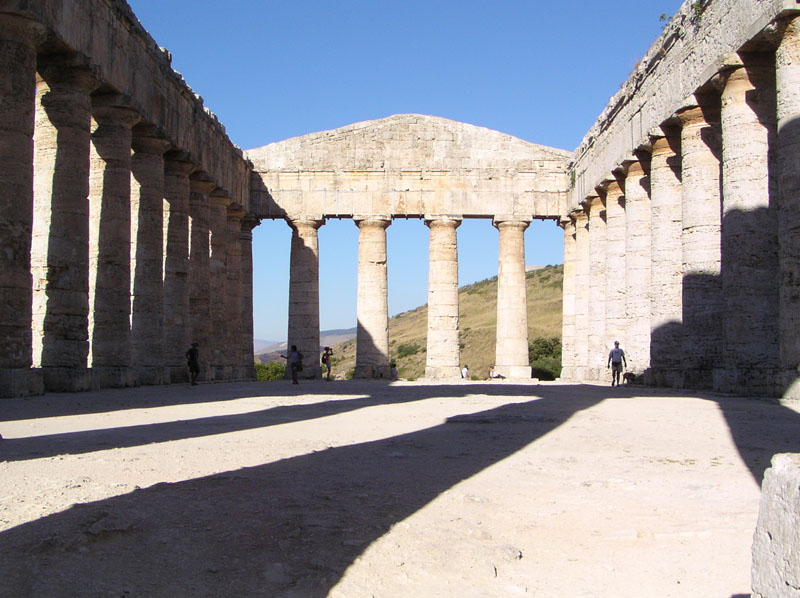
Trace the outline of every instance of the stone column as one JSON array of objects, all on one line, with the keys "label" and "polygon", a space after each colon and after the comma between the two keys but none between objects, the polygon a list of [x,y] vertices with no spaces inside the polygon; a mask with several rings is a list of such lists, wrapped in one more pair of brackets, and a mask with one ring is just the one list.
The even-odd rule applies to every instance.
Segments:
[{"label": "stone column", "polygon": [[562,366],[560,377],[565,380],[571,380],[575,378],[575,326],[576,256],[575,219],[571,217],[561,221],[564,232],[564,255],[562,317]]},{"label": "stone column", "polygon": [[133,128],[131,167],[131,211],[132,215],[131,238],[132,281],[131,292],[131,360],[137,384],[165,384],[170,382],[169,371],[164,362],[164,296],[163,289],[164,235],[164,154],[170,146],[169,142],[157,135],[153,127],[137,126]]},{"label": "stone column", "polygon": [[227,273],[225,303],[225,312],[227,320],[226,331],[226,367],[230,368],[229,379],[240,379],[243,375],[241,365],[243,361],[243,355],[241,343],[242,331],[242,249],[240,241],[242,226],[242,219],[245,215],[245,211],[237,204],[232,204],[227,209],[226,247],[227,246],[225,269]]},{"label": "stone column", "polygon": [[90,278],[89,295],[90,308],[89,317],[90,353],[89,358],[94,386],[99,388],[129,386],[134,382],[131,363],[130,328],[131,302],[131,168],[132,128],[140,116],[132,109],[119,105],[120,97],[101,95],[92,98],[94,126],[91,138],[89,202],[90,224],[90,242],[89,265]]},{"label": "stone column", "polygon": [[370,217],[372,218],[353,218],[359,229],[359,253],[357,309],[357,333],[356,362],[354,378],[390,378],[388,323],[388,298],[386,230],[391,223],[389,218]]},{"label": "stone column", "polygon": [[[298,375],[303,378],[321,378],[320,355],[319,292],[319,260],[318,229],[325,221],[321,218],[297,218],[288,220],[292,233],[290,262],[289,311],[288,325],[287,352],[292,345],[296,345],[298,350],[303,356],[303,371]],[[287,366],[286,377],[291,378],[290,370]]]},{"label": "stone column", "polygon": [[625,352],[629,369],[634,371],[637,375],[647,374],[650,366],[650,314],[651,292],[650,286],[651,262],[651,230],[649,192],[649,178],[644,171],[643,164],[638,160],[627,165],[625,183],[625,202],[626,236],[625,267],[626,285],[625,302],[627,319]]},{"label": "stone column", "polygon": [[0,103],[0,212],[0,323],[0,397],[40,394],[43,390],[41,372],[32,370],[32,338],[31,329],[32,307],[31,246],[33,220],[33,140],[36,85],[36,46],[43,37],[43,28],[32,21],[3,13],[0,17]]},{"label": "stone column", "polygon": [[761,395],[783,392],[779,380],[778,306],[779,302],[777,227],[776,201],[777,189],[771,176],[770,147],[776,136],[775,117],[774,57],[760,55],[745,55],[747,66],[741,64],[728,72],[721,98],[722,160],[722,241],[721,253],[723,310],[722,315],[722,367],[715,376],[714,388],[724,392],[745,391]]},{"label": "stone column", "polygon": [[721,356],[721,315],[722,306],[720,270],[720,172],[719,149],[718,116],[711,100],[705,107],[693,106],[681,111],[677,115],[681,123],[682,191],[682,223],[683,327],[684,331],[683,362],[684,386],[696,388],[712,388],[713,368],[718,366]]},{"label": "stone column", "polygon": [[789,398],[800,398],[800,382],[797,377],[800,364],[800,264],[800,16],[782,22],[782,35],[776,54],[777,123],[778,130],[777,149],[779,191],[778,222],[780,277],[779,326],[781,385],[785,390],[784,395]]},{"label": "stone column", "polygon": [[619,342],[621,347],[626,348],[626,330],[627,326],[626,305],[626,225],[625,196],[619,181],[613,177],[605,188],[606,220],[606,243],[605,250],[606,272],[606,323],[603,350],[603,366],[608,374],[608,353],[613,348],[615,340]]},{"label": "stone column", "polygon": [[42,78],[37,87],[36,122],[34,136],[34,213],[32,268],[34,279],[33,314],[34,364],[42,367],[46,390],[71,392],[90,389],[91,379],[87,364],[89,348],[88,336],[89,292],[89,170],[91,107],[90,94],[97,84],[87,71],[55,62],[39,63],[38,72]]},{"label": "stone column", "polygon": [[212,320],[211,303],[210,242],[210,204],[208,195],[217,185],[202,172],[196,172],[190,177],[189,212],[189,259],[188,278],[189,312],[190,321],[188,328],[191,342],[199,342],[201,370],[197,380],[204,381],[214,381],[217,375],[216,362],[219,340]]},{"label": "stone column", "polygon": [[241,337],[240,341],[241,353],[241,367],[240,371],[243,378],[250,379],[255,379],[254,356],[253,342],[254,338],[253,313],[253,270],[252,247],[252,230],[260,223],[257,219],[247,216],[242,219],[240,236],[241,258]]},{"label": "stone column", "polygon": [[189,261],[189,197],[190,191],[189,176],[195,169],[194,164],[185,159],[181,153],[166,153],[164,183],[165,210],[164,219],[165,231],[164,236],[165,248],[163,294],[164,300],[164,361],[169,370],[170,382],[185,382],[189,380],[185,354],[190,344],[191,322],[189,311],[189,288],[188,283]]},{"label": "stone column", "polygon": [[457,229],[461,223],[460,219],[444,217],[426,217],[425,224],[430,228],[427,345],[425,378],[460,378],[459,321],[458,270]]},{"label": "stone column", "polygon": [[575,276],[575,380],[584,381],[587,377],[587,367],[589,355],[588,334],[590,265],[589,244],[588,217],[586,212],[582,210],[575,214],[576,237],[575,246],[576,259]]},{"label": "stone column", "polygon": [[606,375],[607,349],[605,325],[606,321],[606,219],[605,207],[602,200],[599,196],[593,196],[588,199],[589,233],[589,248],[590,270],[589,286],[588,349],[589,353],[587,373],[587,379],[593,381],[606,381]]},{"label": "stone column", "polygon": [[210,252],[208,263],[209,279],[209,294],[207,301],[209,312],[210,333],[207,338],[208,348],[207,352],[213,379],[220,380],[229,379],[231,373],[227,342],[229,330],[230,314],[226,313],[227,279],[227,226],[229,197],[227,193],[218,189],[208,196],[209,210]]},{"label": "stone column", "polygon": [[682,223],[680,145],[679,132],[665,127],[664,133],[651,136],[650,198],[652,231],[651,246],[652,265],[651,274],[650,328],[651,340],[650,352],[653,383],[660,386],[673,386],[680,383],[682,344],[682,268],[681,229]]},{"label": "stone column", "polygon": [[529,363],[527,299],[524,241],[524,233],[531,222],[513,219],[503,219],[495,217],[493,223],[499,232],[499,251],[496,346],[495,371],[509,379],[531,379],[531,372]]}]

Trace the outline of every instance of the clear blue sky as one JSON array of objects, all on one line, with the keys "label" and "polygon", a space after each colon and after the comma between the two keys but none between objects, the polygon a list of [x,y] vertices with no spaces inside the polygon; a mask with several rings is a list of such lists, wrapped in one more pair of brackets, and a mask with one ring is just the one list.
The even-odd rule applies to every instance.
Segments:
[{"label": "clear blue sky", "polygon": [[[291,137],[400,113],[435,115],[493,129],[539,144],[572,151],[660,32],[659,15],[676,13],[680,0],[572,0],[568,2],[510,0],[494,2],[467,0],[333,1],[197,0],[129,0],[131,7],[158,44],[173,52],[173,66],[223,123],[233,142],[246,150]],[[254,232],[254,322],[256,339],[286,340],[290,228],[282,221],[264,221]],[[328,221],[320,230],[321,329],[352,327],[356,322],[357,227],[350,220]],[[389,310],[392,315],[426,303],[428,229],[418,220],[398,220],[388,228]],[[465,221],[459,229],[459,273],[461,286],[497,275],[497,232],[488,221]],[[543,265],[562,263],[563,231],[550,221],[533,223],[526,234],[526,263]]]}]

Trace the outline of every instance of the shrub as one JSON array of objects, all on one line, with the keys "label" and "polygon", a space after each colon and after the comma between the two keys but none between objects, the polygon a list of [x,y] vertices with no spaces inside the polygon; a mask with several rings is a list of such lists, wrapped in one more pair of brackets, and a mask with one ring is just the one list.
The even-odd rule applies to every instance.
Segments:
[{"label": "shrub", "polygon": [[412,355],[413,355],[420,351],[421,346],[413,342],[408,344],[399,344],[397,347],[397,357],[398,359]]},{"label": "shrub", "polygon": [[267,364],[255,363],[255,368],[258,381],[268,381],[283,380],[285,373],[285,368],[283,364],[279,362],[271,362]]},{"label": "shrub", "polygon": [[557,337],[538,337],[529,342],[529,362],[532,369],[532,376],[541,380],[554,380],[560,375],[561,367],[561,339]]}]

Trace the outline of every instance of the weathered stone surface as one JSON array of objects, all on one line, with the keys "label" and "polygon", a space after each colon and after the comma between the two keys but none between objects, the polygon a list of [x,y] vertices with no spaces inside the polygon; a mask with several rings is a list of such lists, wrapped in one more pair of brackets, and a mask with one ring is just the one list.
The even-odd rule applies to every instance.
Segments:
[{"label": "weathered stone surface", "polygon": [[605,379],[607,347],[606,330],[606,232],[606,214],[602,199],[598,196],[593,196],[588,200],[589,224],[589,245],[590,267],[588,283],[589,287],[588,322],[588,360],[585,380],[600,381]]},{"label": "weathered stone surface", "polygon": [[458,378],[460,374],[459,323],[458,271],[457,229],[461,222],[459,219],[441,217],[426,219],[425,223],[430,228],[428,302],[428,328],[425,377],[430,378]]},{"label": "weathered stone surface", "polygon": [[779,454],[772,458],[771,467],[765,471],[757,527],[754,535],[752,551],[752,582],[753,598],[797,598],[800,594],[800,454]]},{"label": "weathered stone surface", "polygon": [[[303,358],[303,370],[298,374],[305,378],[321,378],[321,368],[319,360],[320,343],[319,310],[319,249],[318,230],[325,222],[321,219],[307,219],[289,220],[292,231],[290,262],[288,333],[286,346],[296,345]],[[286,368],[286,377],[291,377],[290,368]],[[387,316],[387,335],[388,333],[388,314]],[[385,265],[385,247],[384,249],[384,267]]]}]

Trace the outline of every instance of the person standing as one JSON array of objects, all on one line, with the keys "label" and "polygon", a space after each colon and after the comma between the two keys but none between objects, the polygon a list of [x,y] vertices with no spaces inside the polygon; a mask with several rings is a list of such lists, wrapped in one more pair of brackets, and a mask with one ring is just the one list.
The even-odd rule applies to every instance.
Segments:
[{"label": "person standing", "polygon": [[330,381],[331,379],[331,366],[332,348],[325,346],[321,359],[322,365],[327,368],[327,380]]},{"label": "person standing", "polygon": [[297,349],[296,345],[292,345],[288,356],[281,355],[282,358],[287,359],[287,364],[290,368],[292,380],[292,384],[298,384],[298,378],[297,373],[302,370],[302,354]]},{"label": "person standing", "polygon": [[619,346],[619,341],[614,341],[614,348],[609,353],[607,367],[610,367],[612,371],[612,381],[611,386],[620,385],[623,368],[623,362],[626,369],[627,367],[627,363],[624,351]]},{"label": "person standing", "polygon": [[187,351],[185,355],[187,359],[187,363],[190,375],[190,379],[191,385],[197,385],[196,381],[200,371],[199,352],[199,345],[197,342],[193,342],[191,346]]}]

